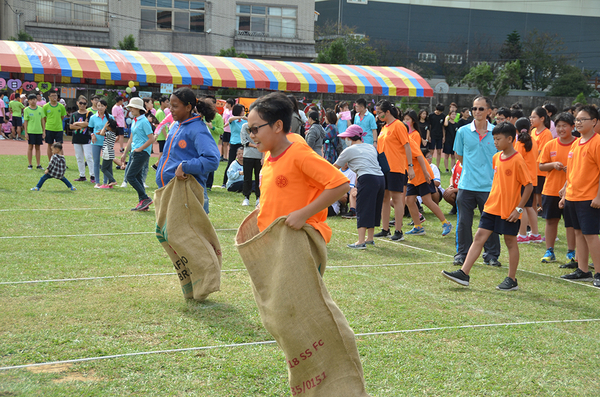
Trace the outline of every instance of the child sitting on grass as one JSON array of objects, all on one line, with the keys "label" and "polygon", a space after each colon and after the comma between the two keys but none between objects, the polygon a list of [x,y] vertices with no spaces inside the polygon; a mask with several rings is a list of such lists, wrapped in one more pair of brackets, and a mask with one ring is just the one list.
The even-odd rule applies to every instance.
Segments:
[{"label": "child sitting on grass", "polygon": [[56,141],[52,146],[52,156],[49,164],[44,174],[40,179],[37,185],[30,190],[35,191],[39,191],[43,185],[46,180],[53,178],[60,179],[69,189],[73,191],[77,190],[68,180],[64,175],[66,170],[66,161],[64,157],[60,153],[62,149],[62,143]]},{"label": "child sitting on grass", "polygon": [[112,168],[112,164],[115,158],[114,145],[116,141],[118,125],[115,119],[109,118],[104,128],[100,131],[100,135],[104,136],[104,141],[102,149],[102,172],[104,176],[104,179],[108,181],[108,184],[104,184],[99,187],[102,189],[112,189],[117,182],[116,181],[113,175]]}]

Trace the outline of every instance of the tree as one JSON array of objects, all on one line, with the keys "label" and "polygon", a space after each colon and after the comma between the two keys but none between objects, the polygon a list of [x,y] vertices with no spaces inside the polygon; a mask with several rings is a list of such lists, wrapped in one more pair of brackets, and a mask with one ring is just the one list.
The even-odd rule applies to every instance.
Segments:
[{"label": "tree", "polygon": [[467,75],[463,78],[463,82],[467,84],[470,87],[476,87],[480,94],[488,97],[491,92],[493,87],[494,77],[491,67],[487,62],[483,62],[478,65],[472,67]]},{"label": "tree", "polygon": [[510,87],[521,86],[522,82],[520,77],[521,71],[521,65],[519,60],[514,60],[516,61],[506,63],[497,71],[495,79],[492,85],[495,91],[493,102],[496,103],[497,99],[508,94]]},{"label": "tree", "polygon": [[524,65],[523,56],[523,47],[520,34],[515,30],[507,35],[507,37],[500,50],[499,57],[502,62],[507,62],[520,61],[519,85],[513,85],[512,88],[521,89],[526,82],[527,76],[527,69]]},{"label": "tree", "polygon": [[20,30],[16,38],[13,36],[12,36],[8,39],[11,41],[19,41],[32,42],[35,40],[34,39],[31,35],[26,32],[22,30]]},{"label": "tree", "polygon": [[581,93],[585,96],[589,96],[594,90],[588,83],[589,75],[585,74],[577,67],[569,65],[565,65],[560,72],[559,76],[553,81],[552,86],[548,93],[549,96],[560,96],[571,97],[575,96],[579,93]]},{"label": "tree", "polygon": [[138,48],[136,47],[134,35],[132,34],[129,35],[124,37],[123,40],[118,42],[118,49],[123,50],[138,51]]},{"label": "tree", "polygon": [[315,60],[316,63],[341,64],[348,64],[348,52],[344,44],[343,39],[340,38],[333,41],[330,46],[326,48],[319,54]]},{"label": "tree", "polygon": [[576,105],[578,103],[585,105],[587,105],[587,101],[582,91],[581,94],[580,92],[572,103],[572,105]]},{"label": "tree", "polygon": [[217,56],[225,57],[244,58],[248,58],[247,54],[243,53],[237,53],[234,46],[230,48],[226,49],[221,49],[219,53]]},{"label": "tree", "polygon": [[523,44],[523,56],[524,66],[527,72],[527,83],[531,89],[542,91],[549,87],[560,72],[572,57],[565,55],[566,50],[563,46],[563,42],[556,34],[552,35],[548,33],[540,33],[536,30],[532,30],[526,37]]},{"label": "tree", "polygon": [[[338,34],[337,24],[333,23],[327,23],[321,27],[315,27],[315,49],[318,55],[314,62],[321,63],[341,63],[357,65],[379,65],[379,60],[378,53],[371,45],[367,36],[356,34],[353,29],[346,26],[341,26]],[[342,51],[341,46],[345,49],[347,60],[344,62],[344,51]],[[324,60],[330,60],[336,62],[325,62]]]}]

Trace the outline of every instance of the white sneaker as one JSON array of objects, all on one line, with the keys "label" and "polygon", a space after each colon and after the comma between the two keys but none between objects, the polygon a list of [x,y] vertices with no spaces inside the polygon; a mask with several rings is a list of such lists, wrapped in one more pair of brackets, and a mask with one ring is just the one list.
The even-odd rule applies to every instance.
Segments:
[{"label": "white sneaker", "polygon": [[144,184],[144,188],[149,188],[149,187],[145,182]]},{"label": "white sneaker", "polygon": [[249,206],[249,199],[245,198],[243,201],[242,206]]},{"label": "white sneaker", "polygon": [[258,198],[257,197],[255,204],[256,207],[258,207],[260,203],[260,199]]},{"label": "white sneaker", "polygon": [[127,182],[124,181],[120,186],[122,188],[128,187],[127,186]]},{"label": "white sneaker", "polygon": [[0,133],[0,140],[5,140],[6,138],[2,135]]}]

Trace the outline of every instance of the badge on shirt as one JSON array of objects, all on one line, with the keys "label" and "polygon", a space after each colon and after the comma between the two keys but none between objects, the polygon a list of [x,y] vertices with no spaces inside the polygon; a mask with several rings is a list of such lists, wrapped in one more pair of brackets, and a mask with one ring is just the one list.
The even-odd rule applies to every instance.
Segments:
[{"label": "badge on shirt", "polygon": [[555,151],[551,151],[550,154],[551,157],[555,157],[557,156],[557,152]]},{"label": "badge on shirt", "polygon": [[288,184],[288,179],[284,175],[280,175],[276,177],[275,182],[278,187],[283,188],[287,186]]},{"label": "badge on shirt", "polygon": [[573,152],[569,152],[568,157],[569,158],[573,158]]}]

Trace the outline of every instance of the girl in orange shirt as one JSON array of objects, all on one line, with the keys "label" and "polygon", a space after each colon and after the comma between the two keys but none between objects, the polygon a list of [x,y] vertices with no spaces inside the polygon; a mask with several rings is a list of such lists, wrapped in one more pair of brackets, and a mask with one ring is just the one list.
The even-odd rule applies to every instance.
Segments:
[{"label": "girl in orange shirt", "polygon": [[[551,131],[549,130],[550,126],[550,118],[543,107],[537,107],[531,112],[530,120],[532,128],[531,133],[532,139],[537,143],[539,152],[541,152],[546,144],[553,139]],[[542,200],[541,196],[547,172],[537,169],[537,186],[534,187],[534,207],[538,209],[538,213],[542,208]]]},{"label": "girl in orange shirt", "polygon": [[422,142],[420,130],[416,112],[414,110],[410,110],[404,115],[403,119],[404,123],[408,126],[408,133],[409,139],[415,142],[419,148],[422,146]]}]

